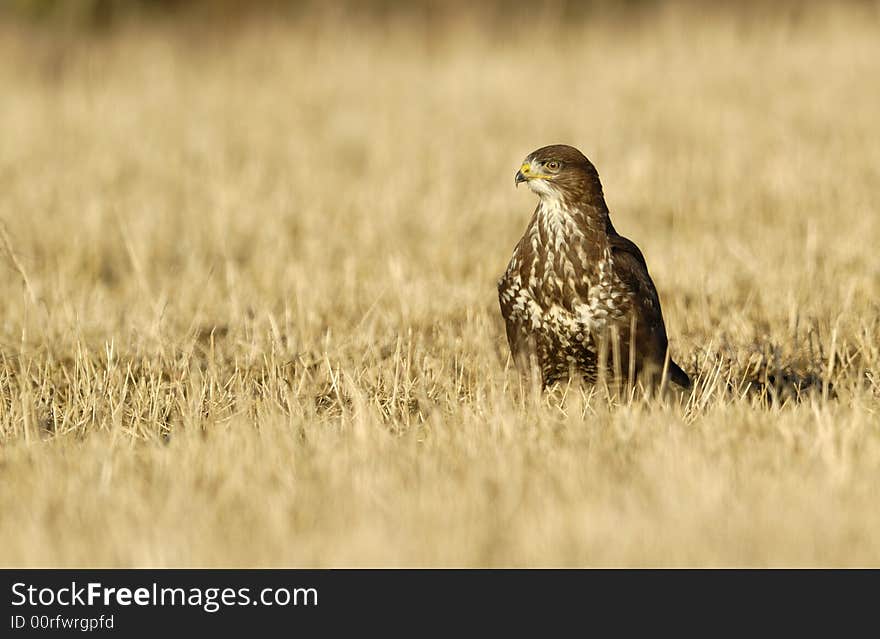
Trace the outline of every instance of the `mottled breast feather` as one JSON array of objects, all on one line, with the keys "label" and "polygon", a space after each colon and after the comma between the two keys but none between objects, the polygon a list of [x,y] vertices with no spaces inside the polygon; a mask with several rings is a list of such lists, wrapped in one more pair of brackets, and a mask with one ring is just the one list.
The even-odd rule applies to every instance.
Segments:
[{"label": "mottled breast feather", "polygon": [[[634,243],[616,233],[609,219],[600,188],[598,198],[573,198],[564,192],[558,197],[542,197],[524,234],[516,246],[505,273],[498,282],[499,299],[511,350],[518,365],[527,365],[531,357],[540,368],[543,386],[565,379],[574,372],[593,382],[598,378],[600,362],[607,362],[609,374],[614,372],[614,349],[617,353],[617,370],[628,376],[630,360],[635,366],[634,374],[662,372],[667,349],[667,338],[658,296],[641,253]],[[667,364],[670,378],[684,387],[691,385],[687,375],[671,360]]]}]

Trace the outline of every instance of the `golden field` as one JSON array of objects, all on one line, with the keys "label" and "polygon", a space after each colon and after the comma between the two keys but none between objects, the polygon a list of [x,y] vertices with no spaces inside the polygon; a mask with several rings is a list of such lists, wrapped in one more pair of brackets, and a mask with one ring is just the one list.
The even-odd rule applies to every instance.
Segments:
[{"label": "golden field", "polygon": [[[0,293],[0,566],[727,566],[880,564],[880,222],[880,8],[864,4],[761,16],[709,14],[692,7],[571,21],[550,12],[490,25],[484,18],[354,20],[338,14],[202,29],[197,24],[139,23],[93,34],[8,23],[0,27]],[[692,395],[625,401],[577,384],[524,400],[511,373],[494,285],[536,204],[532,192],[513,189],[513,174],[528,151],[558,141],[580,147],[599,168],[615,226],[644,251],[663,303],[673,356],[697,381]],[[815,383],[799,402],[756,385],[779,371]]]}]

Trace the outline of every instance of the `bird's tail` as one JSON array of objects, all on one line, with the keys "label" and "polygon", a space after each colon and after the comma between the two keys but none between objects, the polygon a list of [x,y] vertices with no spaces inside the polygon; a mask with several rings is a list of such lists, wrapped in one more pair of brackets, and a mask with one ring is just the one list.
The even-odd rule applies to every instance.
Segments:
[{"label": "bird's tail", "polygon": [[668,376],[670,380],[685,389],[690,389],[692,385],[690,378],[675,362],[669,359],[668,368]]}]

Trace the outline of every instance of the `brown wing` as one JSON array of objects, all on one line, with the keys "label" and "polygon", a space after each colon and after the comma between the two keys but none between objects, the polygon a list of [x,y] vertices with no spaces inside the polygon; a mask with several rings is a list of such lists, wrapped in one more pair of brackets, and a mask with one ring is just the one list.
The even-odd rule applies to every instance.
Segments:
[{"label": "brown wing", "polygon": [[520,313],[516,312],[515,307],[517,301],[521,294],[521,287],[516,280],[516,262],[517,258],[516,251],[505,273],[498,281],[498,287],[499,303],[502,316],[505,322],[506,333],[510,350],[515,362],[519,365],[518,360],[524,355],[527,332]]},{"label": "brown wing", "polygon": [[[636,315],[636,351],[640,360],[638,368],[642,369],[647,364],[661,371],[666,357],[668,342],[658,294],[649,273],[645,259],[638,247],[630,240],[613,232],[608,236],[613,255],[615,273],[622,281],[632,295],[633,308]],[[680,386],[690,387],[690,380],[677,364],[670,360],[668,368],[670,378]]]},{"label": "brown wing", "polygon": [[498,282],[499,303],[504,320],[508,342],[515,365],[521,374],[531,374],[531,370],[535,363],[534,358],[536,354],[534,335],[530,332],[531,327],[526,317],[525,293],[523,286],[521,268],[526,258],[525,252],[529,249],[522,238],[515,248],[510,262],[504,274]]},{"label": "brown wing", "polygon": [[515,358],[518,348],[522,325],[513,318],[513,301],[517,293],[516,289],[506,273],[498,282],[498,287],[499,303],[502,316],[505,322],[506,333],[511,352]]}]

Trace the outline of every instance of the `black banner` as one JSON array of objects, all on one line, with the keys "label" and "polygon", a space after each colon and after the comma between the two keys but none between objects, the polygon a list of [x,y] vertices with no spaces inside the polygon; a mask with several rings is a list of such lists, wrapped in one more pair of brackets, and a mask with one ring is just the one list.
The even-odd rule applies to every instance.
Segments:
[{"label": "black banner", "polygon": [[487,624],[496,631],[534,629],[542,636],[566,634],[579,627],[588,635],[611,622],[616,633],[641,630],[649,623],[655,630],[697,626],[707,617],[725,629],[756,630],[776,618],[788,629],[806,622],[815,631],[827,622],[826,630],[838,632],[861,617],[872,619],[878,574],[874,572],[760,571],[405,570],[149,570],[2,570],[5,616],[0,623],[0,636],[64,635],[87,632],[125,636],[143,636],[187,630],[250,634],[259,630],[288,629],[287,635],[306,630],[332,634],[352,631],[457,632]]}]

